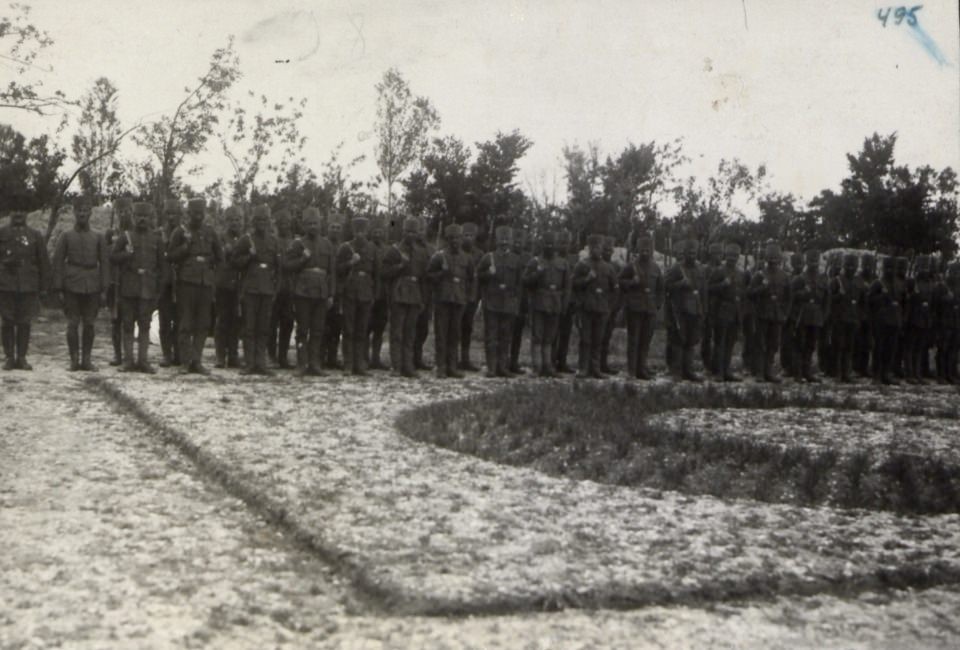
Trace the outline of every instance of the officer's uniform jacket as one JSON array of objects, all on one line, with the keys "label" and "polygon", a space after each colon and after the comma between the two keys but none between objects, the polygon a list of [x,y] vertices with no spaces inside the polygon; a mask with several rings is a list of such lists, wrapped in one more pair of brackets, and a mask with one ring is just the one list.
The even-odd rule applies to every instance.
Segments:
[{"label": "officer's uniform jacket", "polygon": [[[337,253],[337,263],[338,279],[342,285],[341,293],[344,300],[350,300],[362,302],[372,302],[376,296],[379,280],[378,256],[375,244],[368,240],[360,241],[356,239],[341,244]],[[360,255],[360,260],[351,266],[350,262],[354,254]]]},{"label": "officer's uniform jacket", "polygon": [[242,237],[235,248],[231,263],[241,271],[241,292],[256,295],[274,295],[279,284],[280,244],[278,238],[267,232],[261,235],[254,233],[248,233]]},{"label": "officer's uniform jacket", "polygon": [[675,317],[686,317],[703,318],[705,314],[705,306],[704,301],[707,285],[702,267],[695,263],[688,267],[682,262],[677,262],[667,273],[665,279],[666,293],[671,305],[672,313]]},{"label": "officer's uniform jacket", "polygon": [[399,242],[390,246],[384,254],[381,275],[385,285],[389,285],[389,299],[394,303],[408,305],[422,305],[424,298],[422,293],[426,277],[426,272],[429,262],[428,252],[425,248],[414,243]]},{"label": "officer's uniform jacket", "polygon": [[789,281],[786,273],[780,268],[773,270],[766,268],[754,272],[748,291],[748,297],[754,300],[757,319],[781,323],[785,323],[790,312],[791,292]]},{"label": "officer's uniform jacket", "polygon": [[873,282],[868,295],[868,299],[874,321],[880,325],[899,328],[903,325],[903,318],[904,310],[903,301],[905,290],[903,283],[898,279],[888,280],[884,277]]},{"label": "officer's uniform jacket", "polygon": [[[225,290],[236,291],[240,285],[241,273],[233,263],[224,263],[217,266],[215,284],[216,288]],[[232,234],[226,231],[223,236],[223,241],[224,255],[227,260],[232,260],[234,251],[243,236],[239,234]]]},{"label": "officer's uniform jacket", "polygon": [[663,304],[665,297],[665,287],[663,274],[660,268],[652,259],[645,264],[636,261],[626,264],[619,273],[619,286],[622,294],[624,306],[627,312],[655,314]]},{"label": "officer's uniform jacket", "polygon": [[550,259],[533,257],[527,264],[522,277],[523,283],[530,292],[530,301],[532,310],[557,315],[563,312],[565,301],[565,294],[568,281],[566,276],[568,272],[565,261],[562,257],[555,255]]},{"label": "officer's uniform jacket", "polygon": [[326,237],[319,234],[315,237],[306,236],[294,238],[283,257],[282,267],[290,275],[292,284],[292,294],[297,297],[316,299],[332,298],[336,293],[337,274],[336,269],[336,257],[333,245]]},{"label": "officer's uniform jacket", "polygon": [[170,263],[176,267],[176,282],[208,287],[213,287],[215,283],[216,267],[224,261],[219,238],[214,230],[210,226],[202,225],[196,229],[189,229],[191,235],[189,239],[185,236],[186,230],[182,225],[172,232],[168,246],[167,257]]},{"label": "officer's uniform jacket", "polygon": [[834,322],[855,325],[860,323],[866,306],[866,298],[863,280],[859,276],[848,277],[842,273],[830,280],[829,289],[831,318]]},{"label": "officer's uniform jacket", "polygon": [[42,234],[38,231],[25,225],[19,226],[8,224],[0,229],[0,292],[37,293],[48,290],[51,272],[49,258]]},{"label": "officer's uniform jacket", "polygon": [[934,281],[930,279],[913,278],[907,281],[906,302],[906,315],[905,324],[909,326],[924,329],[931,328],[933,324],[933,297]]},{"label": "officer's uniform jacket", "polygon": [[124,298],[134,298],[152,300],[159,298],[160,285],[164,272],[165,256],[161,239],[156,231],[149,229],[141,230],[136,229],[116,235],[110,260],[117,266],[118,276],[119,295]]},{"label": "officer's uniform jacket", "polygon": [[746,273],[736,268],[730,268],[725,264],[712,271],[709,280],[709,294],[713,310],[712,317],[716,322],[724,324],[734,324],[742,321],[747,289]]},{"label": "officer's uniform jacket", "polygon": [[[573,275],[573,287],[577,297],[578,308],[582,311],[596,313],[610,313],[618,287],[616,273],[613,266],[601,259],[597,260],[589,258],[577,263]],[[592,270],[595,277],[589,277]]]},{"label": "officer's uniform jacket", "polygon": [[62,233],[55,250],[53,262],[53,289],[83,294],[100,293],[106,290],[110,282],[107,245],[103,235],[86,229],[82,230],[73,229]]},{"label": "officer's uniform jacket", "polygon": [[[520,258],[511,251],[502,252],[497,250],[486,253],[477,265],[476,273],[481,289],[482,300],[484,309],[491,312],[518,315],[520,311],[520,293],[523,271]],[[496,269],[496,274],[491,272],[492,265]]]},{"label": "officer's uniform jacket", "polygon": [[434,285],[434,301],[464,305],[467,301],[467,285],[473,280],[474,270],[470,265],[470,258],[459,250],[455,253],[446,249],[442,249],[434,254],[429,263],[427,273]]},{"label": "officer's uniform jacket", "polygon": [[793,324],[799,326],[823,327],[828,318],[829,312],[829,287],[827,278],[819,273],[811,274],[805,272],[793,280],[792,288]]}]

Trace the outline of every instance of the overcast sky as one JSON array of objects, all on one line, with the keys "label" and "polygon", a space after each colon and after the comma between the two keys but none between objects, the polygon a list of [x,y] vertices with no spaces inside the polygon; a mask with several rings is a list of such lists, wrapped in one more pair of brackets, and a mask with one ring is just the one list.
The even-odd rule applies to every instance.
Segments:
[{"label": "overcast sky", "polygon": [[[235,34],[243,75],[236,94],[251,89],[272,97],[305,96],[309,103],[302,131],[308,138],[308,160],[318,166],[342,140],[346,156],[374,152],[375,85],[388,67],[398,66],[416,94],[427,95],[441,114],[441,131],[471,143],[517,128],[535,143],[521,165],[521,180],[538,187],[564,184],[559,159],[563,145],[598,141],[603,153],[614,153],[630,142],[684,138],[685,152],[694,160],[685,173],[710,174],[721,157],[738,157],[752,167],[766,163],[772,187],[809,199],[825,187],[835,187],[846,171],[845,153],[859,150],[865,135],[898,131],[898,161],[960,168],[960,47],[957,0],[928,0],[918,12],[918,29],[895,24],[893,12],[885,28],[875,13],[887,4],[866,1],[728,0],[590,0],[492,0],[309,2],[84,0],[72,2],[33,0],[33,19],[57,41],[41,61],[55,68],[48,84],[79,96],[99,75],[109,77],[120,90],[120,115],[125,122],[148,120],[173,110],[182,98],[184,86],[203,73],[211,52]],[[54,127],[53,122],[5,111],[0,118],[31,134]],[[228,174],[229,166],[212,143],[204,180]],[[373,173],[372,161],[362,172]]]}]

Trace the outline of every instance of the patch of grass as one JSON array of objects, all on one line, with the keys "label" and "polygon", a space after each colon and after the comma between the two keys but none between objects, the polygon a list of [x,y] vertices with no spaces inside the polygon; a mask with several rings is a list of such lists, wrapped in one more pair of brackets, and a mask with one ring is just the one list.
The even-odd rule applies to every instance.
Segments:
[{"label": "patch of grass", "polygon": [[838,393],[825,388],[799,392],[757,385],[730,389],[717,385],[695,386],[668,384],[640,386],[629,383],[578,383],[566,384],[521,384],[502,391],[423,406],[398,417],[398,430],[412,438],[507,465],[527,465],[547,474],[614,484],[810,506],[823,505],[925,514],[960,512],[960,465],[954,460],[874,449],[844,453],[802,444],[781,445],[746,432],[740,435],[717,435],[706,429],[687,426],[666,427],[647,422],[650,415],[683,408],[729,408],[773,409],[788,407],[883,411],[940,418],[958,418],[958,406],[947,405],[933,412],[916,405],[898,405],[895,400],[858,398],[855,392]]}]

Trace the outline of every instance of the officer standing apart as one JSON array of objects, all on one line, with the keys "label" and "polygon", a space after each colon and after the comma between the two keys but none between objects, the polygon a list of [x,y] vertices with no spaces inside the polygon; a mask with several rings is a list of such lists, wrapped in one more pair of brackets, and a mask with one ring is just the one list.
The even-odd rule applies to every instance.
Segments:
[{"label": "officer standing apart", "polygon": [[46,293],[50,280],[50,262],[42,233],[26,225],[27,213],[23,211],[16,211],[11,214],[9,223],[0,229],[0,321],[0,336],[5,357],[4,370],[33,370],[27,359],[32,322],[39,313],[41,295]]},{"label": "officer standing apart", "polygon": [[653,239],[647,234],[640,234],[634,239],[636,248],[634,260],[624,266],[619,276],[619,284],[624,300],[627,330],[627,360],[628,376],[640,379],[649,380],[654,377],[647,364],[649,350],[656,322],[656,316],[665,299],[665,287],[663,274],[660,268],[653,259]]},{"label": "officer standing apart", "polygon": [[381,275],[390,299],[389,327],[391,368],[394,374],[406,377],[415,377],[414,350],[418,319],[422,308],[422,289],[425,279],[429,258],[425,249],[417,244],[418,233],[423,229],[422,221],[415,217],[407,217],[402,226],[402,241],[389,247],[384,254]]},{"label": "officer standing apart", "polygon": [[450,377],[459,378],[463,377],[458,368],[458,355],[463,311],[467,297],[467,284],[473,280],[474,270],[470,265],[470,260],[460,249],[462,233],[461,228],[458,224],[450,224],[444,230],[445,246],[431,258],[427,273],[433,283],[435,291],[434,298],[435,321],[434,326],[436,358],[436,377],[441,378]]},{"label": "officer standing apart", "polygon": [[[122,370],[126,372],[140,371],[151,374],[157,372],[149,362],[148,355],[150,341],[149,332],[153,313],[156,309],[165,265],[165,255],[160,235],[153,227],[155,212],[152,204],[139,202],[133,205],[134,228],[119,233],[115,236],[111,259],[119,271],[117,299],[121,301],[120,310],[123,320],[122,344],[123,348]],[[137,359],[134,359],[134,327],[138,330]]]},{"label": "officer standing apart", "polygon": [[[369,368],[376,370],[385,370],[386,368],[381,359],[383,339],[388,324],[389,312],[389,301],[385,282],[377,281],[376,294],[372,303],[369,326]],[[377,268],[382,270],[383,258],[387,251],[385,220],[381,217],[374,217],[371,223],[369,240],[375,248]]]},{"label": "officer standing apart", "polygon": [[477,275],[481,290],[484,320],[484,336],[486,369],[485,376],[489,378],[499,377],[510,378],[510,350],[514,320],[519,312],[520,290],[523,270],[520,265],[520,259],[512,250],[512,230],[507,226],[498,226],[495,231],[496,249],[485,254],[477,265]]},{"label": "officer standing apart", "polygon": [[[111,311],[111,334],[114,356],[110,362],[110,366],[120,366],[122,362],[123,345],[122,341],[123,331],[122,301],[119,294],[119,277],[120,271],[111,260],[110,286],[107,295],[107,304]],[[134,226],[133,217],[133,203],[131,199],[126,197],[120,197],[114,203],[114,209],[117,221],[117,230],[108,230],[105,235],[108,246],[112,251],[117,234],[131,230]]]},{"label": "officer standing apart", "polygon": [[[89,225],[91,206],[87,199],[81,197],[74,206],[75,226],[61,235],[56,248],[53,261],[54,289],[60,292],[67,320],[67,341],[70,358],[70,370],[95,371],[91,358],[95,332],[95,321],[101,302],[105,300],[105,293],[109,285],[109,253],[103,233],[92,232]],[[80,332],[82,323],[82,341]]]},{"label": "officer standing apart", "polygon": [[178,345],[182,373],[210,374],[202,363],[202,355],[212,316],[212,306],[216,267],[224,261],[220,240],[212,228],[204,224],[206,203],[203,198],[195,198],[188,201],[188,224],[175,230],[171,236],[167,253],[168,261],[176,267],[176,301],[178,317]]},{"label": "officer standing apart", "polygon": [[573,370],[568,366],[567,359],[572,331],[578,309],[572,287],[572,281],[573,271],[579,259],[579,253],[573,243],[572,234],[566,230],[561,230],[559,237],[559,253],[566,263],[569,281],[565,296],[564,310],[561,314],[554,354],[554,367],[559,374],[572,374]]}]

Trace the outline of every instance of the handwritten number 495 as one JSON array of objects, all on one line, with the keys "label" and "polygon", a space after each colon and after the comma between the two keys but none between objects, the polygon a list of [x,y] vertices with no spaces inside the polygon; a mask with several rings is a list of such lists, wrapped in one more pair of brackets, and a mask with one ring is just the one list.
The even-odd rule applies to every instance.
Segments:
[{"label": "handwritten number 495", "polygon": [[890,7],[879,9],[877,11],[877,17],[886,28],[891,12],[893,12],[894,25],[900,25],[905,19],[910,26],[916,26],[918,23],[915,13],[922,9],[924,5],[918,5],[908,9],[903,6],[894,8]]}]

